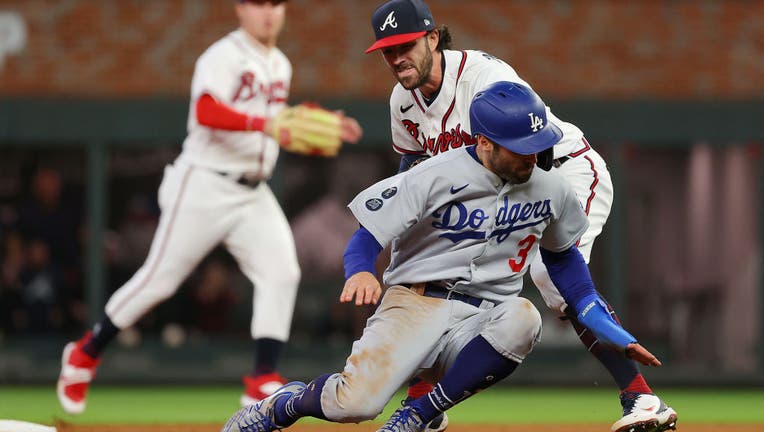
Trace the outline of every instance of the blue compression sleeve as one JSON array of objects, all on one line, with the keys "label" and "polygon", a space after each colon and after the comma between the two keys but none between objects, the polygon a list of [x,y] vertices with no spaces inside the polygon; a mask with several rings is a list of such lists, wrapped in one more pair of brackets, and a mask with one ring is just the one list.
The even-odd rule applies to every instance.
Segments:
[{"label": "blue compression sleeve", "polygon": [[540,247],[541,257],[552,280],[568,305],[572,306],[580,323],[587,327],[602,342],[623,349],[630,343],[636,342],[635,338],[619,325],[611,316],[596,290],[587,266],[582,256],[575,245],[564,252],[552,252]]},{"label": "blue compression sleeve", "polygon": [[375,263],[378,256],[383,248],[372,234],[362,226],[353,234],[347,245],[343,255],[345,275],[346,279],[355,274],[362,271],[367,271],[375,275]]},{"label": "blue compression sleeve", "polygon": [[617,347],[622,350],[625,350],[628,344],[637,342],[636,338],[629,333],[614,320],[609,312],[605,303],[600,299],[599,295],[595,294],[580,300],[575,309],[578,313],[577,317],[580,323],[590,329],[597,339],[607,344]]}]

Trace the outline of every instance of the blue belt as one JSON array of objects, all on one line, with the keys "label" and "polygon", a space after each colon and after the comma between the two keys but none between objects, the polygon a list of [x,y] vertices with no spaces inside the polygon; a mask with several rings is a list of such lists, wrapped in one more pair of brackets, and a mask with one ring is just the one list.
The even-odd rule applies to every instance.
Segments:
[{"label": "blue belt", "polygon": [[496,305],[494,302],[476,297],[467,294],[444,288],[430,282],[425,283],[407,284],[401,284],[422,296],[451,300],[457,300],[471,305],[477,307],[490,308]]}]

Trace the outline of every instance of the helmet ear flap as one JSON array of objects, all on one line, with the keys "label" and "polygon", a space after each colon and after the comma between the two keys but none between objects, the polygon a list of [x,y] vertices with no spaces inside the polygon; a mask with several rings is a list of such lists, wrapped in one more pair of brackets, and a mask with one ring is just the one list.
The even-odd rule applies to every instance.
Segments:
[{"label": "helmet ear flap", "polygon": [[537,161],[536,165],[543,170],[548,171],[552,168],[554,160],[553,147],[550,147],[538,153],[537,154]]}]

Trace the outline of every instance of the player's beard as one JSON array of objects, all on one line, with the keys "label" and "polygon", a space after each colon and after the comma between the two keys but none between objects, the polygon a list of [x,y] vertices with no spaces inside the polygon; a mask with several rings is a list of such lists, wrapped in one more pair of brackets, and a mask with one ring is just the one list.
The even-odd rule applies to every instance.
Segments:
[{"label": "player's beard", "polygon": [[530,179],[535,165],[535,161],[522,158],[517,158],[513,160],[509,160],[501,156],[500,147],[498,144],[494,144],[491,152],[489,156],[492,171],[504,181],[514,185],[525,183]]},{"label": "player's beard", "polygon": [[396,80],[407,90],[412,90],[420,87],[424,85],[428,82],[433,64],[433,59],[431,51],[428,48],[427,44],[425,44],[425,53],[421,61],[419,64],[413,63],[404,66],[407,68],[412,67],[418,73],[415,75],[402,78],[399,77],[397,67],[395,71]]}]

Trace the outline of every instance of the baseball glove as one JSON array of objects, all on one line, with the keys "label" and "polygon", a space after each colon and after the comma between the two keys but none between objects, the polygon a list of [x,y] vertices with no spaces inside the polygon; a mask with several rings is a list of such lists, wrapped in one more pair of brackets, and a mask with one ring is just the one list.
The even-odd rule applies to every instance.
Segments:
[{"label": "baseball glove", "polygon": [[302,104],[285,108],[269,121],[265,131],[280,143],[282,147],[289,151],[301,154],[332,157],[337,155],[342,144],[341,136],[342,128],[342,115],[325,109],[315,105]]}]

